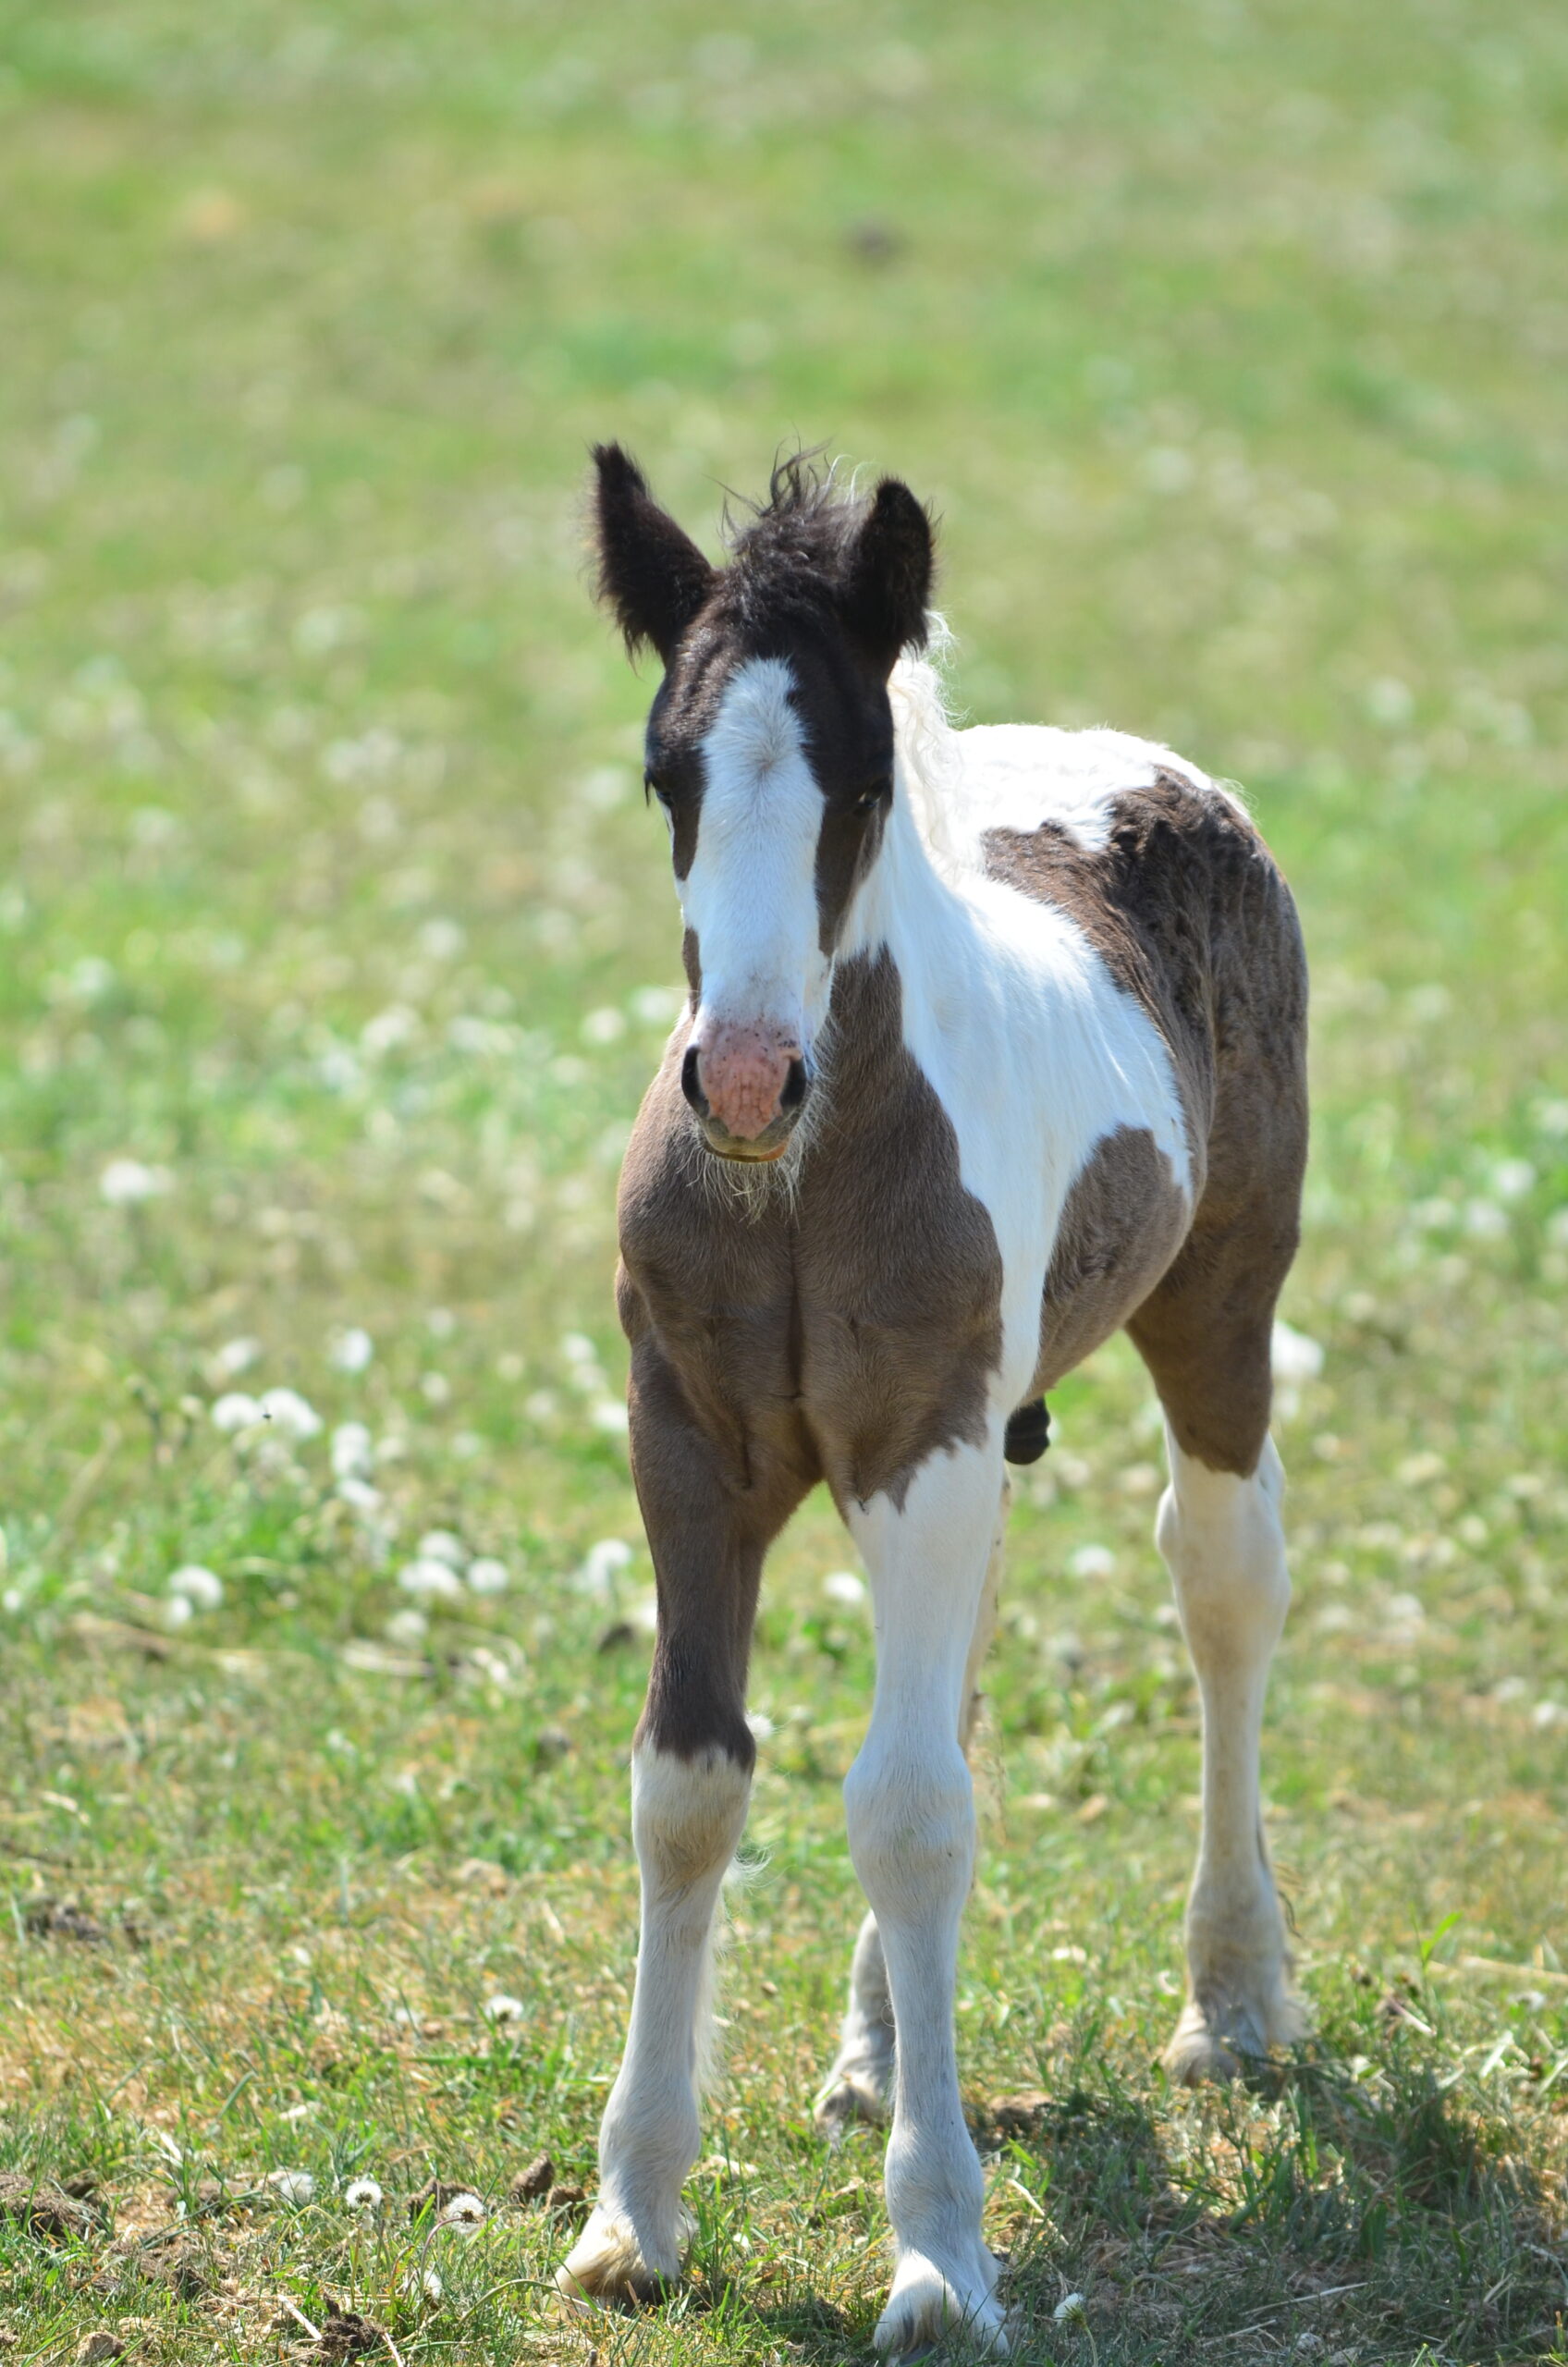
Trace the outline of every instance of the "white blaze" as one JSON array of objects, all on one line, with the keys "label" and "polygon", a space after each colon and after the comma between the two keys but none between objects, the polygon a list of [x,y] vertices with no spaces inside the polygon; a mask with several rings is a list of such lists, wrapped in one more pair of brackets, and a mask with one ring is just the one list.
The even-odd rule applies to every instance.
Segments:
[{"label": "white blaze", "polygon": [[786,1035],[808,1056],[828,1001],[831,964],[819,949],[815,865],[825,803],[807,759],[800,717],[791,701],[793,671],[782,658],[753,658],[731,677],[704,744],[705,779],[692,863],[680,889],[683,917],[698,939],[703,987],[693,1039],[702,1044],[717,1026],[754,1026]]}]

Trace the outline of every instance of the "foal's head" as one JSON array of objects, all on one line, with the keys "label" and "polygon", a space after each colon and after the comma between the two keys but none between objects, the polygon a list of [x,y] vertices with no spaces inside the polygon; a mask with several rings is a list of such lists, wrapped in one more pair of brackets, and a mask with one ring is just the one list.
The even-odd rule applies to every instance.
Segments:
[{"label": "foal's head", "polygon": [[775,469],[768,500],[732,538],[728,565],[715,568],[651,496],[640,471],[618,445],[596,448],[599,593],[616,613],[631,652],[651,643],[665,666],[646,730],[646,780],[668,824],[696,1009],[681,1080],[710,1148],[732,1159],[768,1160],[781,1154],[811,1088],[815,1038],[827,1012],[834,953],[854,891],[876,858],[893,796],[893,729],[887,682],[901,648],[924,642],[933,560],[928,517],[902,482],[885,478],[868,499],[847,497],[801,459]]}]

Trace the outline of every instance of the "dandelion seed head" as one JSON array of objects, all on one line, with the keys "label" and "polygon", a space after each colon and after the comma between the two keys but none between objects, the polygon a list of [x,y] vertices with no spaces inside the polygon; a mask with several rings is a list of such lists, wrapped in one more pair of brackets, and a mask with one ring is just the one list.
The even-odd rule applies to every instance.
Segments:
[{"label": "dandelion seed head", "polygon": [[384,2201],[384,2190],[376,2180],[367,2176],[358,2177],[350,2181],[344,2189],[343,2199],[349,2208],[356,2210],[378,2210]]},{"label": "dandelion seed head", "polygon": [[1109,1548],[1100,1544],[1087,1544],[1076,1550],[1069,1558],[1068,1568],[1072,1577],[1091,1580],[1108,1578],[1115,1574],[1116,1557]]},{"label": "dandelion seed head", "polygon": [[1319,1343],[1281,1319],[1274,1323],[1271,1338],[1271,1366],[1274,1379],[1284,1383],[1300,1383],[1318,1379],[1324,1367],[1324,1351]]},{"label": "dandelion seed head", "polygon": [[246,1335],[234,1338],[219,1346],[209,1358],[209,1371],[214,1380],[235,1379],[251,1367],[261,1357],[263,1351],[261,1341],[253,1336]]},{"label": "dandelion seed head", "polygon": [[485,2018],[497,2025],[520,2023],[526,2017],[526,2010],[523,2001],[507,1993],[497,1993],[484,2001],[482,2010]]},{"label": "dandelion seed head", "polygon": [[464,2190],[449,2198],[439,2214],[441,2224],[467,2232],[472,2232],[484,2225],[487,2214],[482,2197],[471,2190]]},{"label": "dandelion seed head", "polygon": [[260,1401],[243,1392],[228,1392],[217,1397],[211,1409],[211,1420],[220,1431],[231,1435],[258,1426],[265,1419]]},{"label": "dandelion seed head", "polygon": [[297,1442],[317,1436],[324,1428],[322,1417],[301,1394],[288,1387],[277,1387],[264,1392],[259,1402],[263,1417],[273,1424],[279,1434]]},{"label": "dandelion seed head", "polygon": [[166,1169],[150,1166],[132,1158],[118,1158],[108,1162],[100,1175],[100,1196],[110,1206],[136,1206],[172,1189],[173,1178]]},{"label": "dandelion seed head", "polygon": [[390,1616],[386,1625],[385,1633],[390,1642],[408,1649],[417,1648],[423,1643],[428,1631],[428,1621],[424,1613],[416,1608],[400,1609]]},{"label": "dandelion seed head", "polygon": [[634,1557],[633,1548],[623,1539],[611,1538],[599,1540],[590,1548],[576,1581],[577,1590],[597,1600],[608,1600],[613,1594],[617,1577],[630,1566]]},{"label": "dandelion seed head", "polygon": [[269,2173],[266,2181],[281,2201],[292,2207],[302,2207],[312,2202],[315,2190],[315,2180],[312,2174],[303,2169],[279,2168]]},{"label": "dandelion seed head", "polygon": [[170,1598],[186,1600],[193,1610],[214,1611],[223,1601],[224,1590],[221,1579],[211,1570],[202,1565],[187,1564],[177,1568],[168,1577],[166,1590]]},{"label": "dandelion seed head", "polygon": [[472,1593],[483,1596],[499,1594],[507,1589],[510,1582],[510,1574],[506,1563],[493,1557],[482,1556],[471,1563],[466,1574],[468,1586]]},{"label": "dandelion seed head", "polygon": [[1058,2303],[1053,2311],[1053,2320],[1058,2323],[1066,2323],[1083,2319],[1085,2315],[1085,2298],[1082,2293],[1069,2293]]},{"label": "dandelion seed head", "polygon": [[865,1601],[866,1587],[858,1574],[848,1570],[837,1570],[827,1575],[822,1581],[822,1592],[831,1600],[848,1607],[859,1606]]},{"label": "dandelion seed head", "polygon": [[332,1471],[339,1480],[349,1478],[367,1478],[374,1466],[374,1444],[370,1429],[361,1421],[350,1421],[337,1426],[332,1432],[329,1450]]},{"label": "dandelion seed head", "polygon": [[416,1559],[441,1562],[457,1572],[462,1572],[470,1561],[468,1549],[455,1533],[448,1530],[437,1529],[424,1533],[415,1547]]},{"label": "dandelion seed head", "polygon": [[335,1368],[348,1375],[358,1375],[367,1369],[374,1355],[374,1343],[368,1331],[359,1326],[349,1326],[334,1332],[329,1342],[327,1357]]},{"label": "dandelion seed head", "polygon": [[421,1600],[461,1601],[466,1591],[461,1576],[444,1561],[417,1557],[405,1565],[398,1576],[397,1584],[400,1589]]}]

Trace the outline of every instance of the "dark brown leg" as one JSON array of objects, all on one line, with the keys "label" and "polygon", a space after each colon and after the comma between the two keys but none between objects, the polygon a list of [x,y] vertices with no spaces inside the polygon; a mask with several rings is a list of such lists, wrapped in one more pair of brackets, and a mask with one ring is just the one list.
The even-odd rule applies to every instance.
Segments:
[{"label": "dark brown leg", "polygon": [[642,1882],[642,1925],[634,1997],[625,2054],[600,2128],[600,2199],[557,2280],[570,2296],[643,2297],[680,2276],[684,2233],[680,2189],[700,2149],[698,2091],[708,2019],[711,1933],[722,1879],[743,1834],[755,1748],[744,1714],[746,1668],[764,1552],[814,1476],[774,1441],[717,1437],[697,1417],[663,1352],[647,1337],[634,1346],[631,1405],[633,1469],[658,1579],[659,1622],[649,1693],[632,1751],[632,1827]]}]

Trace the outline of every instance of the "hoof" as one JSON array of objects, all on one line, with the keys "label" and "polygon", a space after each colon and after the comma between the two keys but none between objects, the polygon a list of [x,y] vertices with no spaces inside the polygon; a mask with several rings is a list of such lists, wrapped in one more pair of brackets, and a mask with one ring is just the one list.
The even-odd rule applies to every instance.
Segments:
[{"label": "hoof", "polygon": [[661,2300],[680,2279],[679,2248],[672,2247],[667,2263],[650,2262],[629,2222],[595,2209],[566,2262],[556,2272],[556,2284],[562,2297],[573,2307],[644,2305]]},{"label": "hoof", "polygon": [[976,2245],[979,2265],[968,2279],[947,2276],[929,2257],[907,2252],[899,2263],[888,2301],[875,2331],[874,2345],[894,2367],[911,2367],[948,2337],[957,2335],[993,2357],[1006,2357],[1011,2346],[1007,2316],[994,2292],[998,2266],[984,2248]]},{"label": "hoof", "polygon": [[841,2141],[849,2128],[857,2121],[879,2126],[888,2119],[887,2088],[883,2077],[862,2068],[836,2068],[814,2103],[814,2118],[818,2132],[836,2144]]},{"label": "hoof", "polygon": [[1307,2019],[1298,2000],[1282,1984],[1268,2005],[1261,2008],[1231,2001],[1189,1999],[1161,2059],[1169,2075],[1179,2083],[1194,2085],[1207,2081],[1226,2082],[1244,2076],[1268,2058],[1272,2047],[1290,2045],[1306,2034]]}]

